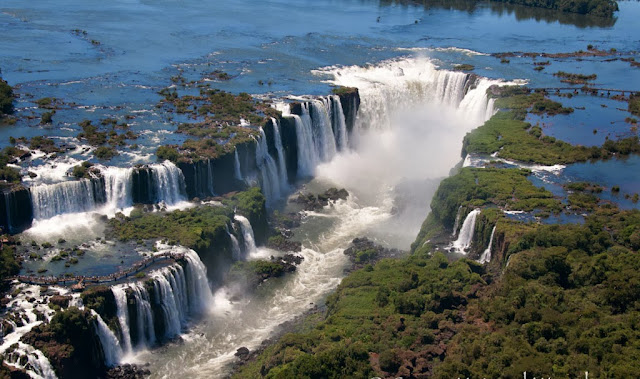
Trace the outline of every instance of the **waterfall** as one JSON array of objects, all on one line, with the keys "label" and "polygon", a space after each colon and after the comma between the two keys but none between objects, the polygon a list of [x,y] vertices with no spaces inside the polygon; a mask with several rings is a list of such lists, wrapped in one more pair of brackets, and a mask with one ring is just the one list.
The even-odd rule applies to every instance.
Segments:
[{"label": "waterfall", "polygon": [[118,364],[123,354],[122,348],[120,347],[118,339],[104,321],[99,314],[92,310],[91,311],[96,320],[96,325],[95,323],[96,333],[100,340],[104,354],[106,366],[112,367]]},{"label": "waterfall", "polygon": [[301,103],[301,115],[291,115],[294,119],[296,131],[298,151],[298,175],[302,177],[314,176],[317,163],[330,161],[336,155],[337,151],[345,149],[348,142],[345,117],[338,96],[330,96]]},{"label": "waterfall", "polygon": [[[19,341],[14,350],[5,357],[4,362],[11,366],[22,369],[32,378],[55,379],[57,377],[49,361],[42,352],[29,345]],[[28,358],[25,363],[23,357]]]},{"label": "waterfall", "polygon": [[452,233],[452,237],[456,237],[458,229],[460,218],[461,218],[462,206],[459,206],[455,219],[455,220]]},{"label": "waterfall", "polygon": [[313,133],[310,118],[304,104],[302,106],[303,112],[303,116],[293,115],[296,130],[298,153],[298,176],[304,177],[313,176],[317,162],[317,155],[313,139]]},{"label": "waterfall", "polygon": [[231,243],[231,248],[233,259],[236,261],[241,260],[243,256],[242,254],[242,250],[240,248],[239,242],[234,234],[230,232],[228,226],[227,227],[227,234],[229,235]]},{"label": "waterfall", "polygon": [[[119,210],[133,205],[134,201],[157,203],[164,202],[171,205],[187,200],[185,180],[181,170],[173,163],[166,161],[139,168],[100,167],[102,178],[71,180],[53,184],[41,184],[30,187],[29,191],[35,220],[45,220],[61,214],[96,211],[101,208],[101,212],[113,213]],[[138,193],[138,199],[134,197],[134,184]],[[138,182],[134,183],[134,176],[137,172]],[[210,177],[212,177],[211,165],[209,164]],[[10,212],[9,206],[6,212]],[[210,186],[212,191],[212,180]]]},{"label": "waterfall", "polygon": [[280,128],[278,122],[275,118],[271,118],[273,127],[274,133],[275,146],[277,151],[278,157],[278,162],[279,174],[281,189],[284,190],[288,187],[288,177],[286,164],[284,156],[284,151],[280,132]]},{"label": "waterfall", "polygon": [[133,168],[106,167],[101,170],[105,181],[106,207],[109,210],[115,210],[124,208],[133,205],[132,192],[132,182]]},{"label": "waterfall", "polygon": [[333,129],[331,121],[331,114],[330,101],[326,98],[322,98],[322,99],[309,102],[310,108],[313,112],[312,122],[314,135],[314,142],[316,146],[316,150],[319,155],[319,160],[323,162],[329,161],[336,153],[336,141],[333,133]]},{"label": "waterfall", "polygon": [[[183,275],[178,276],[180,283],[180,287],[178,287],[178,283],[173,275],[174,271],[169,272],[163,270],[153,274],[154,284],[154,289],[156,296],[156,300],[161,305],[165,328],[165,336],[169,338],[179,335],[182,329],[182,324],[186,322],[186,317],[184,313],[186,309],[184,302],[184,288],[186,284],[182,282]],[[169,278],[172,279],[170,283]]]},{"label": "waterfall", "polygon": [[330,98],[332,106],[332,118],[333,132],[335,136],[336,145],[339,151],[343,151],[347,148],[348,144],[347,130],[345,117],[340,100],[339,96],[333,94]]},{"label": "waterfall", "polygon": [[196,192],[200,197],[215,196],[214,185],[213,164],[210,158],[196,163],[195,168],[194,179]]},{"label": "waterfall", "polygon": [[487,120],[493,113],[493,102],[487,98],[486,91],[492,84],[506,84],[503,82],[480,77],[471,74],[438,69],[429,58],[402,58],[385,61],[376,66],[362,67],[358,66],[342,67],[330,67],[322,71],[332,76],[330,83],[341,86],[358,88],[361,100],[360,108],[357,115],[355,129],[390,129],[396,116],[415,109],[423,109],[427,105],[431,105],[436,109],[446,107],[448,112],[459,116],[468,121],[474,127]]},{"label": "waterfall", "polygon": [[164,163],[154,164],[149,166],[151,172],[152,188],[154,192],[154,196],[153,201],[156,203],[163,201],[168,204],[175,204],[179,202],[187,200],[185,182],[183,174],[181,170],[176,165],[169,161],[162,162]]},{"label": "waterfall", "polygon": [[142,283],[138,282],[131,284],[130,286],[134,300],[135,298],[138,337],[137,346],[140,347],[147,347],[153,345],[155,342],[155,334],[152,311],[148,293],[146,289]]},{"label": "waterfall", "polygon": [[482,264],[490,262],[492,256],[491,255],[491,250],[493,242],[494,236],[496,230],[496,226],[494,226],[492,230],[489,243],[487,247],[482,254],[478,262]]},{"label": "waterfall", "polygon": [[246,217],[236,214],[235,213],[234,219],[239,222],[241,229],[243,237],[245,250],[245,256],[249,256],[252,253],[256,251],[257,247],[256,247],[254,235],[252,227],[249,221]]},{"label": "waterfall", "polygon": [[117,315],[119,322],[122,335],[121,345],[124,353],[130,353],[132,350],[132,345],[130,335],[129,320],[127,296],[125,290],[126,286],[122,285],[112,286],[112,291],[114,295],[116,303],[117,309]]},{"label": "waterfall", "polygon": [[[170,248],[169,252],[184,260],[184,264],[175,264],[153,271],[148,274],[150,281],[129,283],[113,286],[112,290],[116,299],[118,317],[122,332],[122,338],[120,344],[124,353],[129,353],[136,349],[150,347],[160,341],[178,336],[187,325],[190,316],[201,314],[208,310],[213,298],[207,278],[206,268],[195,251],[179,246]],[[135,309],[135,316],[130,315],[128,310],[129,300]],[[135,325],[137,341],[132,342],[132,325]],[[166,249],[158,254],[166,253]],[[103,349],[107,349],[103,341]],[[128,292],[130,300],[126,298]]]},{"label": "waterfall", "polygon": [[269,154],[264,131],[261,127],[260,129],[260,138],[255,140],[256,142],[256,163],[260,172],[262,188],[264,194],[268,202],[271,202],[281,197],[280,188],[280,180],[277,167],[273,157]]},{"label": "waterfall", "polygon": [[240,162],[237,147],[234,150],[234,164],[235,178],[238,180],[243,181],[243,177],[242,175]]},{"label": "waterfall", "polygon": [[468,214],[463,223],[457,240],[453,242],[452,247],[454,249],[459,253],[466,254],[467,249],[471,246],[472,241],[475,228],[475,224],[477,215],[481,212],[479,209],[474,209]]},{"label": "waterfall", "polygon": [[41,220],[65,213],[83,212],[95,209],[97,202],[92,181],[88,179],[83,179],[76,181],[67,181],[54,184],[43,184],[29,188],[34,215],[34,220]]}]

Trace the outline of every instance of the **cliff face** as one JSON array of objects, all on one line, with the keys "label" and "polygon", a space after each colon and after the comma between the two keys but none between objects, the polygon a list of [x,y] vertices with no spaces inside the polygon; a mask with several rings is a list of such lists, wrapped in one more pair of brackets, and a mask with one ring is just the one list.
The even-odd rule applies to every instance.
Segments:
[{"label": "cliff face", "polygon": [[31,200],[29,192],[24,186],[16,186],[4,191],[0,197],[0,225],[3,231],[13,234],[18,233],[30,227],[33,217],[33,212]]},{"label": "cliff face", "polygon": [[93,317],[90,312],[71,307],[55,315],[49,323],[36,326],[22,338],[25,342],[42,351],[48,358],[58,377],[75,379],[76,378],[101,377],[106,369],[104,362],[104,354],[98,337],[95,333]]}]

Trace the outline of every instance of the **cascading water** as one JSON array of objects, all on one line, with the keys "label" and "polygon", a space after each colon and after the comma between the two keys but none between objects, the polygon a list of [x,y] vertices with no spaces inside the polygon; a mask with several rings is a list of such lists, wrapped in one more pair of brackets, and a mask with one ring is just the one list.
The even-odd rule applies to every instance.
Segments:
[{"label": "cascading water", "polygon": [[282,140],[280,132],[280,127],[278,122],[275,118],[271,118],[273,126],[274,134],[275,146],[277,151],[278,157],[278,165],[280,182],[281,190],[284,191],[288,188],[288,177],[286,164],[284,156],[284,149],[282,144]]},{"label": "cascading water", "polygon": [[293,115],[296,131],[298,151],[298,176],[303,177],[309,177],[314,175],[316,166],[318,162],[317,154],[313,138],[313,133],[309,115],[304,103],[302,107],[303,116]]},{"label": "cascading water", "polygon": [[452,233],[452,237],[454,237],[455,238],[457,234],[462,211],[462,206],[459,206],[455,219]]},{"label": "cascading water", "polygon": [[256,247],[253,229],[248,219],[241,215],[235,213],[234,218],[240,225],[243,237],[245,250],[245,256],[249,256],[252,253],[256,251]]},{"label": "cascading water", "polygon": [[128,306],[127,295],[125,291],[126,287],[125,284],[111,287],[116,303],[118,319],[122,333],[122,339],[120,342],[122,349],[125,354],[132,352],[132,346],[130,334],[129,321]]},{"label": "cascading water", "polygon": [[105,362],[107,366],[111,367],[117,365],[122,357],[123,353],[122,349],[117,338],[98,313],[92,310],[91,311],[96,320],[96,325],[95,323],[96,333],[100,340],[104,354]]},{"label": "cascading water", "polygon": [[467,250],[471,245],[473,239],[473,235],[475,230],[475,226],[477,215],[481,212],[480,209],[474,209],[467,215],[463,223],[457,240],[452,243],[452,247],[455,251],[459,253],[466,254]]},{"label": "cascading water", "polygon": [[137,320],[136,319],[138,336],[136,344],[138,349],[152,346],[156,340],[153,322],[153,318],[149,296],[148,292],[142,283],[137,282],[130,285],[132,295],[135,300]]},{"label": "cascading water", "polygon": [[[22,369],[32,378],[56,379],[57,377],[49,361],[40,350],[38,350],[31,346],[22,342],[17,342],[17,346],[15,348],[4,360],[5,364]],[[26,363],[21,357],[27,357]]]},{"label": "cascading water", "polygon": [[[207,277],[206,268],[197,254],[193,250],[177,246],[167,251],[184,259],[184,265],[176,264],[152,271],[149,275],[152,280],[152,288],[142,282],[136,282],[117,285],[112,287],[116,302],[118,319],[120,323],[123,337],[119,343],[124,354],[129,354],[134,351],[153,346],[157,341],[172,338],[180,334],[187,325],[190,316],[204,313],[208,310],[212,301],[212,296]],[[135,312],[135,321],[131,316],[129,310],[130,303],[126,296],[130,296]],[[132,325],[134,325],[137,337],[136,341],[132,341]],[[162,334],[158,335],[156,328],[158,323],[163,325]],[[166,253],[167,249],[159,252],[159,254]],[[153,290],[153,294],[149,294],[149,290]],[[158,322],[158,318],[163,321]]]},{"label": "cascading water", "polygon": [[479,263],[483,264],[491,261],[492,253],[491,251],[495,232],[496,230],[496,226],[494,226],[492,230],[489,243],[487,247],[484,251],[479,259]]},{"label": "cascading water", "polygon": [[231,247],[233,259],[237,261],[242,259],[243,257],[242,251],[240,247],[239,243],[236,237],[232,233],[228,232],[231,242]]},{"label": "cascading water", "polygon": [[371,128],[387,129],[391,127],[397,114],[409,111],[425,104],[449,107],[447,111],[465,116],[475,128],[493,114],[493,102],[488,100],[486,92],[492,84],[506,84],[500,81],[473,76],[469,74],[438,69],[429,58],[405,58],[387,61],[379,65],[364,69],[358,66],[339,68],[331,67],[317,72],[328,74],[333,78],[328,81],[336,85],[359,88],[361,101],[356,122],[356,129]]},{"label": "cascading water", "polygon": [[153,203],[164,202],[171,205],[187,200],[185,181],[181,170],[173,163],[166,161],[162,163],[149,165],[140,169],[135,168],[101,167],[102,178],[73,180],[52,184],[40,184],[29,188],[35,221],[47,220],[55,216],[71,213],[98,211],[108,214],[112,214],[124,208],[132,206],[134,202],[133,190],[134,184],[133,176],[136,170],[147,170],[148,174],[144,186],[149,193],[141,201],[149,201]]},{"label": "cascading water", "polygon": [[85,212],[95,209],[97,205],[97,201],[94,190],[94,183],[88,179],[82,179],[77,181],[67,181],[54,184],[43,184],[29,188],[35,220],[41,220],[50,218],[61,214],[68,213]]},{"label": "cascading water", "polygon": [[311,117],[314,135],[314,141],[318,155],[319,161],[324,162],[328,161],[335,156],[337,150],[336,147],[336,140],[333,133],[333,129],[331,121],[331,106],[330,100],[326,98],[322,98],[322,99],[309,102],[309,106],[313,113],[313,117]]},{"label": "cascading water", "polygon": [[110,211],[121,209],[131,206],[133,204],[132,191],[132,182],[133,168],[108,167],[104,167],[101,171],[104,177],[106,201],[105,208]]},{"label": "cascading water", "polygon": [[149,166],[151,173],[152,187],[155,193],[155,197],[153,200],[157,203],[163,201],[168,204],[175,204],[179,202],[187,200],[185,182],[183,174],[181,170],[176,165],[169,161],[162,162],[164,163],[154,164]]},{"label": "cascading water", "polygon": [[234,151],[234,173],[235,179],[242,181],[244,180],[242,174],[240,162],[237,148],[235,148]]},{"label": "cascading water", "polygon": [[329,97],[331,102],[332,116],[333,133],[335,137],[336,145],[338,150],[342,151],[346,149],[348,145],[348,137],[345,117],[340,100],[339,96],[333,95]]},{"label": "cascading water", "polygon": [[262,181],[261,182],[261,186],[268,203],[270,203],[280,198],[281,194],[280,184],[280,180],[277,167],[273,157],[269,154],[264,131],[261,127],[260,130],[261,137],[255,140],[256,142],[256,163],[260,172]]}]

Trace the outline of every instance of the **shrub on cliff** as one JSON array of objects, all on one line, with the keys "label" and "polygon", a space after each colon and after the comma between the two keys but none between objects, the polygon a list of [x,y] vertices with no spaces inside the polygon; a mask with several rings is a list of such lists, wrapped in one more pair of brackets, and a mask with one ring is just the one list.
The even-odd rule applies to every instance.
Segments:
[{"label": "shrub on cliff", "polygon": [[4,115],[12,114],[14,109],[13,105],[14,97],[12,87],[8,85],[8,83],[0,78],[0,120]]},{"label": "shrub on cliff", "polygon": [[159,160],[163,161],[164,160],[168,160],[172,162],[177,162],[180,156],[180,155],[175,147],[171,146],[159,146],[156,151],[156,156],[157,156]]},{"label": "shrub on cliff", "polygon": [[4,285],[4,280],[11,276],[18,274],[20,269],[20,264],[16,259],[14,247],[5,244],[0,251],[0,285]]},{"label": "shrub on cliff", "polygon": [[98,377],[105,371],[104,359],[98,338],[95,333],[93,317],[90,312],[71,307],[66,310],[56,313],[48,324],[43,324],[36,326],[22,338],[25,342],[42,351],[51,363],[58,376],[66,378],[75,378]]}]

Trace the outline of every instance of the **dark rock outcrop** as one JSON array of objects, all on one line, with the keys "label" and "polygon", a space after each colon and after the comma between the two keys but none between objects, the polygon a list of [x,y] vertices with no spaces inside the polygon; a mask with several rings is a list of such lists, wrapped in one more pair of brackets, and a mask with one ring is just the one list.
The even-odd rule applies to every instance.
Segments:
[{"label": "dark rock outcrop", "polygon": [[348,256],[352,266],[344,270],[350,272],[364,267],[367,265],[372,264],[384,258],[398,258],[406,253],[397,249],[391,249],[385,248],[364,237],[353,239],[351,244],[348,248],[344,250],[344,254]]},{"label": "dark rock outcrop", "polygon": [[3,231],[13,234],[18,233],[30,227],[33,219],[33,210],[29,190],[22,186],[18,185],[4,190],[0,196],[0,225]]},{"label": "dark rock outcrop", "polygon": [[104,354],[98,337],[95,333],[93,315],[88,311],[72,307],[64,311],[57,313],[48,324],[37,325],[29,332],[23,336],[23,341],[42,351],[49,360],[57,375],[62,378],[81,379],[91,377],[102,377],[106,371],[104,360]]},{"label": "dark rock outcrop", "polygon": [[145,368],[147,366],[141,366],[134,364],[127,364],[129,363],[117,366],[108,370],[105,377],[108,379],[142,379],[150,375],[151,373],[149,369]]},{"label": "dark rock outcrop", "polygon": [[310,211],[319,210],[328,205],[330,201],[345,200],[349,196],[348,192],[344,189],[330,188],[322,194],[315,195],[311,194],[299,194],[298,197],[291,201],[302,205],[304,209]]}]

